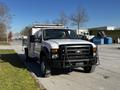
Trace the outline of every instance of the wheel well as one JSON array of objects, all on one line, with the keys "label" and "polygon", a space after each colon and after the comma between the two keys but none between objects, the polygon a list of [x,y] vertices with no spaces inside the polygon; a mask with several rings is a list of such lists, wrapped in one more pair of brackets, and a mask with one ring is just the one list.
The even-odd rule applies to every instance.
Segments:
[{"label": "wheel well", "polygon": [[45,52],[41,51],[40,56],[40,61],[41,59],[42,56],[46,56]]},{"label": "wheel well", "polygon": [[50,65],[49,53],[42,51],[41,50],[40,57],[40,62],[42,62],[42,56],[45,56],[46,58],[45,63],[46,61],[47,65],[51,66]]},{"label": "wheel well", "polygon": [[45,47],[42,47],[42,49],[40,55],[40,60],[42,56],[47,56],[47,58],[50,58],[50,54],[49,50]]}]

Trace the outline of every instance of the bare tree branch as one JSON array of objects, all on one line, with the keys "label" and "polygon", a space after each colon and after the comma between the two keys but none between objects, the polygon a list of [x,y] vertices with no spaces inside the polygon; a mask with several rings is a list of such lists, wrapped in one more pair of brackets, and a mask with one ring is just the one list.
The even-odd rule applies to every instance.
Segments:
[{"label": "bare tree branch", "polygon": [[7,32],[6,34],[6,32],[9,27],[10,29],[10,25],[11,15],[9,14],[9,10],[5,3],[0,2],[0,35],[1,33],[0,38],[1,40],[2,38],[5,39],[6,37]]},{"label": "bare tree branch", "polygon": [[29,31],[32,26],[33,25],[28,25],[30,26],[26,26],[20,33],[21,35],[28,36]]},{"label": "bare tree branch", "polygon": [[53,22],[55,24],[60,24],[67,25],[68,21],[68,18],[64,11],[62,11],[59,16],[57,20],[56,18]]},{"label": "bare tree branch", "polygon": [[76,25],[78,30],[79,30],[80,26],[81,25],[85,22],[89,20],[88,19],[85,9],[79,7],[76,11],[77,12],[73,12],[75,13],[70,16],[70,20],[71,20],[73,25]]}]

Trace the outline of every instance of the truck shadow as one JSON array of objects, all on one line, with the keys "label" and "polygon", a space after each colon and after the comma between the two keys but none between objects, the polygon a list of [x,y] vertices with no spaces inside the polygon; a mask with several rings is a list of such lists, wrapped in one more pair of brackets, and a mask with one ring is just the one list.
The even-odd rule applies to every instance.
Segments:
[{"label": "truck shadow", "polygon": [[77,72],[84,73],[84,71],[80,68],[67,68],[63,69],[54,69],[56,70],[52,72],[53,77],[55,75],[61,75],[62,74],[69,75],[69,73],[73,72]]},{"label": "truck shadow", "polygon": [[56,75],[60,75],[64,74],[65,75],[69,75],[70,72],[72,72],[72,69],[66,68],[68,69],[56,69],[52,70],[51,75],[55,76]]},{"label": "truck shadow", "polygon": [[1,58],[1,63],[6,63],[7,62],[13,66],[18,67],[16,68],[21,68],[25,69],[26,68],[24,64],[21,60],[17,53],[12,53],[14,54],[1,54],[0,60]]},{"label": "truck shadow", "polygon": [[[40,64],[36,62],[30,61],[32,62],[27,62],[26,65],[28,70],[33,73],[38,77],[42,77],[41,71],[40,68]],[[52,70],[51,76],[52,74],[52,76],[64,74],[68,75],[71,71],[67,69],[56,69]]]},{"label": "truck shadow", "polygon": [[[27,62],[26,65],[28,70],[33,73],[38,77],[42,77],[42,76],[40,68],[40,64],[35,61],[30,61],[32,62]],[[76,69],[78,68],[74,69],[67,68],[65,69],[52,69],[51,74],[52,76],[61,75],[69,75],[69,73],[74,71],[77,72],[83,72],[81,73],[85,72],[81,69]]]},{"label": "truck shadow", "polygon": [[[26,55],[23,54],[19,55],[21,58],[22,62],[24,62],[27,69],[38,77],[42,77],[41,71],[40,68],[40,63],[37,62],[37,60],[29,60],[29,62],[25,62],[25,56]],[[59,75],[65,74],[63,75],[69,75],[69,73],[74,71],[75,72],[85,73],[84,72],[82,69],[83,68],[77,68],[73,69],[71,68],[68,68],[64,69],[52,69],[51,74],[52,76]]]},{"label": "truck shadow", "polygon": [[73,70],[73,71],[83,73],[85,73],[83,69],[81,68],[76,68],[74,69]]},{"label": "truck shadow", "polygon": [[26,62],[27,69],[31,72],[35,74],[37,77],[41,77],[42,76],[41,73],[40,68],[40,64],[36,62],[30,61],[32,62]]},{"label": "truck shadow", "polygon": [[[26,69],[34,74],[38,77],[41,77],[42,76],[40,68],[40,64],[35,61],[37,60],[33,61],[33,60],[29,62],[25,62],[25,55],[23,54],[19,54],[19,56],[16,52],[15,54],[2,54],[0,58],[1,59],[0,63],[7,62],[11,64],[11,65],[16,67],[19,68]],[[70,75],[68,74],[73,71],[78,72],[84,72],[80,69],[72,69],[68,68],[66,69],[53,69],[51,75],[53,76],[58,75],[62,75],[62,74],[66,75]]]}]

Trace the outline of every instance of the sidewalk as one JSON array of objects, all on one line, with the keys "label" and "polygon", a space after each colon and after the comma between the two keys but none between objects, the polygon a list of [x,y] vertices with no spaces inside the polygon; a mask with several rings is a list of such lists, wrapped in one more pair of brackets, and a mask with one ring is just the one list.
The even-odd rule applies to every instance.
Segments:
[{"label": "sidewalk", "polygon": [[20,54],[24,54],[24,50],[22,50],[22,46],[18,45],[0,45],[0,49],[13,49],[17,52],[16,53]]},{"label": "sidewalk", "polygon": [[12,49],[14,48],[10,45],[0,45],[0,49]]}]

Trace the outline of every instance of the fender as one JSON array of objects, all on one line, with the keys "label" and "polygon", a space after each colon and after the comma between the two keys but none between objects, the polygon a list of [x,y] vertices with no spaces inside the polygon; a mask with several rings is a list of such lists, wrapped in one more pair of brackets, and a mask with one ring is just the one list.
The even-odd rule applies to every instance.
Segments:
[{"label": "fender", "polygon": [[45,47],[41,47],[41,52],[40,57],[43,55],[47,56],[47,57],[50,61],[51,57],[51,54],[47,48]]}]

